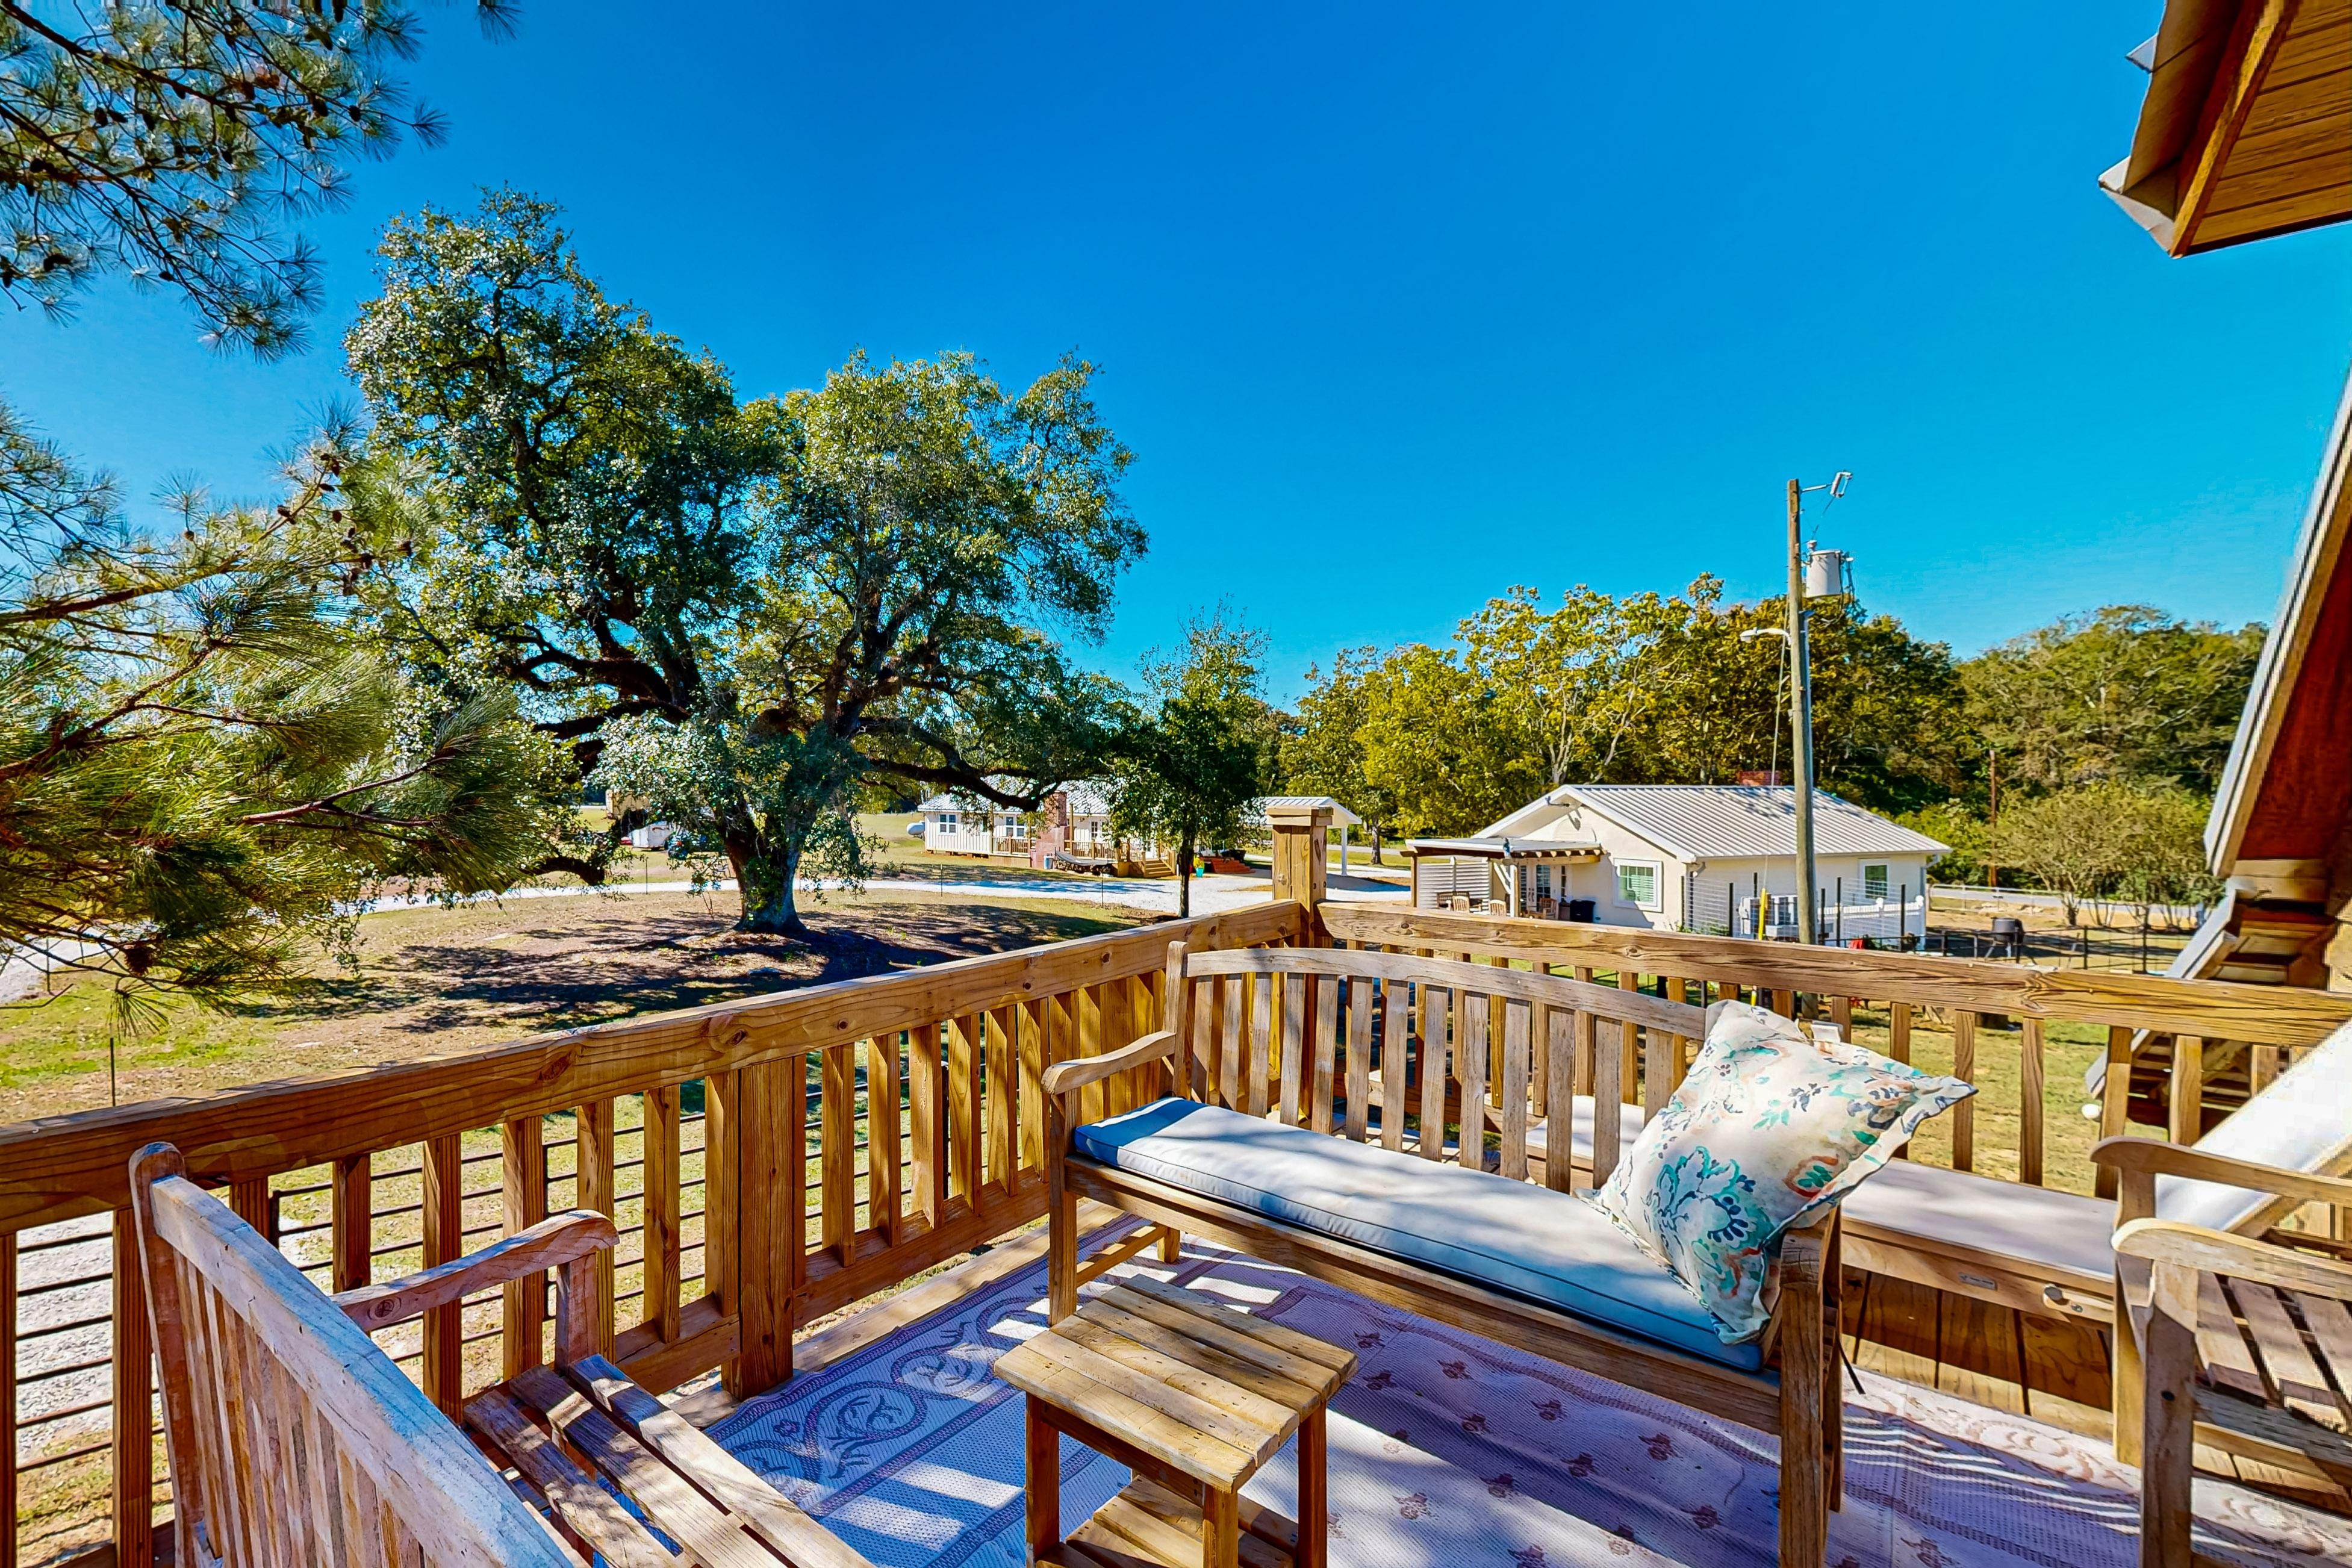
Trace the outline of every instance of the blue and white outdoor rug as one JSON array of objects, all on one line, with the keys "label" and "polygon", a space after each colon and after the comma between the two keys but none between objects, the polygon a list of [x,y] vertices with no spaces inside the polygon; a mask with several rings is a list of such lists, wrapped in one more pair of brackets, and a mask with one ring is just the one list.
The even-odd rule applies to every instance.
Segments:
[{"label": "blue and white outdoor rug", "polygon": [[[1133,1265],[1357,1351],[1361,1370],[1330,1406],[1330,1549],[1335,1568],[1634,1568],[1664,1561],[1710,1568],[1768,1568],[1776,1559],[1775,1445],[1755,1433],[1255,1261],[1189,1242],[1181,1266]],[[993,1357],[1045,1326],[1042,1261],[821,1371],[746,1403],[711,1434],[882,1568],[1018,1568],[1024,1562],[1022,1396],[991,1375]],[[1906,1384],[1865,1375],[1866,1394],[1848,1398],[1847,1502],[1831,1529],[1830,1568],[2136,1568],[2136,1479],[2102,1444]],[[2231,1486],[2200,1484],[2200,1548],[2255,1564],[2352,1562],[2352,1525]],[[1125,1468],[1065,1442],[1063,1510],[1066,1533],[1126,1483]],[[1287,1514],[1295,1510],[1293,1461],[1286,1452],[1249,1483],[1248,1494]]]}]

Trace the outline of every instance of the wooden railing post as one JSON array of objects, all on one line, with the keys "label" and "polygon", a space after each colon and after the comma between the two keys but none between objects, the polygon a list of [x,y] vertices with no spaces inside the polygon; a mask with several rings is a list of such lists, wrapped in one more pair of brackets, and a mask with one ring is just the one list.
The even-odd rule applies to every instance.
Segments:
[{"label": "wooden railing post", "polygon": [[[1327,893],[1328,835],[1332,823],[1332,809],[1328,806],[1273,806],[1267,811],[1273,837],[1272,896],[1275,900],[1296,900],[1313,912],[1323,901]],[[1318,922],[1310,921],[1310,929],[1302,933],[1302,942],[1309,945],[1328,945]]]},{"label": "wooden railing post", "polygon": [[362,1154],[337,1160],[331,1168],[331,1271],[333,1290],[339,1293],[369,1284],[372,1279],[373,1226],[371,1156]]},{"label": "wooden railing post", "polygon": [[805,1058],[794,1057],[740,1068],[729,1140],[735,1145],[723,1155],[733,1166],[735,1308],[739,1321],[739,1353],[724,1375],[727,1389],[740,1398],[776,1386],[792,1375],[793,1300],[805,1245]]},{"label": "wooden railing post", "polygon": [[[422,1171],[422,1262],[426,1268],[456,1260],[462,1253],[463,1166],[460,1137],[454,1133],[428,1140],[424,1146]],[[422,1325],[423,1389],[437,1406],[455,1416],[462,1407],[462,1304],[452,1302],[426,1311]]]},{"label": "wooden railing post", "polygon": [[[114,1212],[112,1243],[112,1300],[113,1339],[111,1410],[113,1540],[118,1564],[147,1564],[153,1558],[152,1500],[153,1465],[152,1435],[152,1335],[142,1286],[142,1257],[131,1213],[124,1208]],[[13,1532],[16,1522],[12,1513],[5,1524]]]}]

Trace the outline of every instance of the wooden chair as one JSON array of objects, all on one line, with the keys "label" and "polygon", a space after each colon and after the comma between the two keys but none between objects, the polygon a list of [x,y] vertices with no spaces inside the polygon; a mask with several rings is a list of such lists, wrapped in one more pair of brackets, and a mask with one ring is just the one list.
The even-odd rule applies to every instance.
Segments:
[{"label": "wooden chair", "polygon": [[[1567,1105],[1581,1075],[1601,1105],[1603,1173],[1618,1161],[1618,1111],[1644,1032],[1660,1089],[1670,1089],[1681,1041],[1704,1035],[1704,1011],[1685,1004],[1529,971],[1372,952],[1289,948],[1193,952],[1173,943],[1165,979],[1169,1028],[1100,1056],[1059,1063],[1044,1073],[1049,1201],[1049,1316],[1058,1323],[1076,1313],[1080,1284],[1153,1237],[1148,1229],[1082,1268],[1076,1256],[1078,1199],[1087,1197],[1386,1302],[1779,1436],[1782,1445],[1780,1560],[1792,1568],[1818,1568],[1825,1553],[1828,1512],[1842,1503],[1842,1414],[1837,1383],[1840,1260],[1836,1214],[1785,1236],[1773,1322],[1763,1343],[1725,1350],[1688,1296],[1611,1226],[1570,1195],[1567,1162],[1549,1163],[1536,1187],[1526,1144],[1538,1040],[1550,1105]],[[1206,1112],[1167,1102],[1136,1115],[1184,1121],[1190,1167],[1181,1178],[1092,1156],[1079,1144],[1089,1088],[1122,1072],[1154,1079],[1172,1058],[1177,1095],[1207,1107]],[[1411,1240],[1355,1240],[1291,1200],[1338,1190],[1364,1198],[1377,1186],[1381,1199],[1351,1205],[1369,1212],[1409,1188],[1444,1208],[1416,1233],[1450,1241],[1473,1230],[1512,1229],[1498,1246],[1446,1247],[1444,1259],[1415,1256]],[[1687,1321],[1601,1312],[1601,1292],[1536,1294],[1574,1271],[1588,1245],[1597,1268],[1681,1308]],[[1255,1152],[1313,1173],[1268,1205],[1217,1195],[1218,1190],[1270,1193],[1264,1170],[1213,1169]],[[1549,1237],[1545,1279],[1528,1260],[1538,1230]],[[1500,1131],[1499,1175],[1486,1173],[1488,1128]]]},{"label": "wooden chair", "polygon": [[[612,1221],[590,1211],[559,1215],[467,1258],[399,1279],[327,1297],[226,1205],[191,1183],[177,1150],[158,1142],[131,1159],[131,1193],[163,1399],[179,1549],[197,1568],[358,1568],[506,1564],[579,1568],[593,1556],[617,1568],[688,1561],[720,1568],[866,1568],[866,1561],[596,1352],[587,1305],[593,1255],[616,1243]],[[555,1366],[534,1367],[476,1396],[464,1409],[471,1443],[362,1331],[405,1321],[507,1280],[541,1280],[550,1267],[559,1271]],[[683,1552],[672,1552],[605,1489],[609,1480]]]},{"label": "wooden chair", "polygon": [[2313,1232],[2271,1228],[2252,1237],[2154,1216],[2158,1177],[2225,1184],[2294,1204],[2318,1203],[2352,1210],[2352,1181],[2280,1170],[2151,1140],[2121,1138],[2098,1144],[2094,1158],[2119,1172],[2118,1299],[2116,1396],[2118,1453],[2142,1467],[2142,1562],[2146,1568],[2190,1568],[2192,1451],[2198,1443],[2280,1468],[2310,1470],[2352,1491],[2352,1246]]}]

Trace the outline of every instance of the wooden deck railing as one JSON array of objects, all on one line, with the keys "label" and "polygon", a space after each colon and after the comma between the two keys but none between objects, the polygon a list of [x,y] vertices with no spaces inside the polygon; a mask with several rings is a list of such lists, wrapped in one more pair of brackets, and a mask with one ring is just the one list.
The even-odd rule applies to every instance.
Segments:
[{"label": "wooden deck railing", "polygon": [[[1389,904],[1323,904],[1319,912],[1330,940],[1354,946],[1538,965],[1586,979],[1600,975],[1700,1005],[1736,993],[1787,1014],[1801,1007],[1852,1030],[1867,1011],[1868,1042],[1907,1062],[1932,1030],[1938,1058],[1933,1066],[1975,1083],[2000,1077],[2005,1093],[1987,1105],[1963,1100],[1916,1142],[1953,1166],[2042,1185],[2052,1180],[2050,1100],[2079,1101],[2083,1094],[2063,1084],[2053,1096],[2049,1065],[2053,1034],[2071,1037],[2074,1052],[2104,1052],[2112,1068],[2127,1055],[2136,1031],[2152,1031],[2176,1039],[2174,1104],[2198,1105],[2194,1079],[2204,1065],[2248,1052],[2257,1089],[2352,1016],[2352,994],[1985,963],[1561,922],[1417,911]],[[2125,1131],[2129,1074],[2118,1068],[2106,1073],[2096,1124],[2080,1120],[2064,1131],[2083,1143]],[[1687,1060],[1644,1065],[1632,1038],[1619,1057],[1628,1100],[1672,1091]],[[1990,1111],[2000,1111],[2005,1135],[1998,1146],[1983,1137]],[[1579,1060],[1580,1092],[1591,1083],[1591,1061]],[[2193,1127],[2169,1128],[2177,1141],[2194,1142]],[[1990,1053],[2014,1051],[2014,1073]],[[2098,1196],[2113,1195],[2105,1173],[2096,1179]],[[2087,1188],[2094,1180],[2085,1162],[2079,1176]]]},{"label": "wooden deck railing", "polygon": [[[10,1413],[10,1441],[0,1453],[0,1568],[34,1559],[18,1526],[32,1521],[44,1549],[109,1530],[119,1563],[146,1563],[166,1485],[154,1433],[150,1353],[126,1205],[128,1155],[155,1139],[179,1145],[191,1169],[331,1289],[442,1261],[560,1208],[584,1205],[615,1216],[625,1242],[596,1282],[601,1339],[635,1378],[659,1390],[719,1366],[738,1393],[768,1388],[791,1375],[793,1327],[894,1285],[1044,1214],[1043,1109],[1035,1079],[1049,1063],[1111,1049],[1158,1026],[1168,942],[1238,947],[1292,942],[1307,930],[1303,906],[1284,900],[1233,913],[570,1031],[462,1056],[0,1127],[0,1409]],[[445,1409],[538,1354],[550,1327],[544,1292],[515,1289],[442,1310],[383,1342]],[[1108,1083],[1103,1109],[1124,1110],[1159,1083]]]}]

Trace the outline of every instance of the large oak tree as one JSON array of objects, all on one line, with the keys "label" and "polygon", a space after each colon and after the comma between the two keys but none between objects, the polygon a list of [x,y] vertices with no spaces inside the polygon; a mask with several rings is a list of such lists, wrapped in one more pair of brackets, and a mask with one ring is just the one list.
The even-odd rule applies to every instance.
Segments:
[{"label": "large oak tree", "polygon": [[[459,691],[515,690],[543,732],[570,745],[578,773],[685,829],[673,849],[724,856],[740,885],[744,929],[798,931],[796,888],[814,851],[820,869],[854,874],[860,848],[848,816],[865,786],[950,787],[1017,807],[1092,765],[1113,712],[1107,685],[1067,666],[1060,639],[1100,635],[1118,574],[1144,546],[1117,487],[1129,458],[1089,401],[1092,367],[1073,359],[1010,394],[965,354],[907,363],[853,359],[815,389],[745,402],[719,362],[656,331],[642,312],[604,297],[542,202],[501,193],[467,218],[431,212],[387,231],[382,293],[365,306],[347,346],[374,422],[369,513],[383,525],[401,516],[424,546],[378,579],[378,623],[414,667]],[[614,839],[558,848],[545,864],[600,881]]]}]

